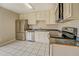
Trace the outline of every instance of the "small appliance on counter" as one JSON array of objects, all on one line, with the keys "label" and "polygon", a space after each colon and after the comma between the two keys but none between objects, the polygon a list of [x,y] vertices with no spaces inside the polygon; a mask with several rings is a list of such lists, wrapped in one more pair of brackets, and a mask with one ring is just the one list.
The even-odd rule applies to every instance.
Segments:
[{"label": "small appliance on counter", "polygon": [[62,30],[62,35],[60,40],[60,38],[56,39],[56,43],[69,45],[75,45],[77,36],[77,28],[69,27],[63,27]]}]

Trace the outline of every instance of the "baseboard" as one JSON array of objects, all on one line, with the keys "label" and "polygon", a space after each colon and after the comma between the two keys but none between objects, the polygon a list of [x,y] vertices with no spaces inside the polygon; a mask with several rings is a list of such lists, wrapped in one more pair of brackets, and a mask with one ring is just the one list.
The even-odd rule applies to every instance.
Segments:
[{"label": "baseboard", "polygon": [[15,41],[17,40],[14,39],[12,40],[11,40],[4,42],[0,44],[0,47],[6,45]]}]

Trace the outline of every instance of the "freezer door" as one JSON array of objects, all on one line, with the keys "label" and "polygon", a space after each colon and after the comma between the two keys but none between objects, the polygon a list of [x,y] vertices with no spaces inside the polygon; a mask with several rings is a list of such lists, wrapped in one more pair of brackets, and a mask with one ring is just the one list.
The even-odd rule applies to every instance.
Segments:
[{"label": "freezer door", "polygon": [[16,33],[16,39],[19,40],[26,40],[25,35],[25,33]]}]

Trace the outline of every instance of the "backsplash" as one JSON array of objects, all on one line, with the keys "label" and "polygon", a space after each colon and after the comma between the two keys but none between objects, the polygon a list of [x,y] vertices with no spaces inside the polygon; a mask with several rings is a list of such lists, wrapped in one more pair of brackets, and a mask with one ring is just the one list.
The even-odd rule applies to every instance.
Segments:
[{"label": "backsplash", "polygon": [[35,29],[58,29],[58,24],[52,24],[48,25],[44,23],[46,22],[42,21],[39,21],[39,23],[38,21],[36,25],[30,25],[30,28]]}]

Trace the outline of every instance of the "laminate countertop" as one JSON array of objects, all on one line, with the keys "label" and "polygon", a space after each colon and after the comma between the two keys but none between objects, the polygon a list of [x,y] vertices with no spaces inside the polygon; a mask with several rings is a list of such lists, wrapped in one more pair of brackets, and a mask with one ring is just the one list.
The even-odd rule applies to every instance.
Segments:
[{"label": "laminate countertop", "polygon": [[25,31],[55,31],[62,32],[60,30],[56,29],[28,29]]},{"label": "laminate countertop", "polygon": [[[60,37],[62,38],[58,37],[54,37],[49,39],[50,44],[58,44],[71,46],[75,46],[79,47],[79,40],[68,39],[66,38],[67,39]],[[79,39],[79,38],[78,37],[78,39]]]},{"label": "laminate countertop", "polygon": [[[50,35],[49,42],[51,44],[58,44],[71,46],[75,46],[79,47],[79,41],[67,38],[65,38],[58,36],[53,36],[51,37]],[[32,32],[37,31],[57,31],[61,33],[63,31],[61,31],[57,29],[28,29],[25,31],[34,31]],[[78,37],[77,39],[79,39]]]}]

